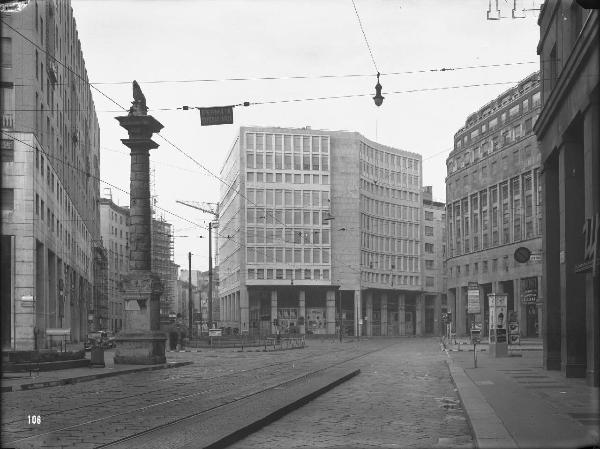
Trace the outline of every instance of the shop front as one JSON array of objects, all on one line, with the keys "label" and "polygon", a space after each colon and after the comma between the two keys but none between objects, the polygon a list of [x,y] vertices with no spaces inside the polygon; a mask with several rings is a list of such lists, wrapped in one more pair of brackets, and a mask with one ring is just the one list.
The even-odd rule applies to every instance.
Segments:
[{"label": "shop front", "polygon": [[538,306],[538,277],[529,277],[520,280],[521,288],[520,297],[524,315],[524,319],[521,320],[522,322],[524,336],[529,337],[539,337]]}]

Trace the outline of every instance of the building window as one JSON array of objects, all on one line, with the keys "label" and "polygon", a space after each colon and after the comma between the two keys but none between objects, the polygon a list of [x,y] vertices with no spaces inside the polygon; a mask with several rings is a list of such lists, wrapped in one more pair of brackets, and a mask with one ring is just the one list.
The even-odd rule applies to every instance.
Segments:
[{"label": "building window", "polygon": [[434,215],[432,211],[426,211],[425,210],[424,215],[425,220],[429,221],[433,221],[434,217]]},{"label": "building window", "polygon": [[14,141],[11,139],[1,139],[1,162],[14,162]]},{"label": "building window", "polygon": [[434,277],[428,276],[426,278],[426,287],[433,287],[434,285]]},{"label": "building window", "polygon": [[425,243],[425,252],[430,254],[434,252],[434,245],[431,243]]},{"label": "building window", "polygon": [[433,227],[429,226],[425,226],[425,235],[428,236],[433,236]]},{"label": "building window", "polygon": [[10,188],[2,188],[1,203],[1,210],[4,211],[13,211],[14,209],[14,189]]},{"label": "building window", "polygon": [[12,39],[9,37],[1,37],[1,53],[0,66],[4,68],[8,68],[12,67]]},{"label": "building window", "polygon": [[431,270],[435,269],[434,268],[434,260],[428,260],[430,259],[426,260],[425,261],[425,265],[426,269]]}]

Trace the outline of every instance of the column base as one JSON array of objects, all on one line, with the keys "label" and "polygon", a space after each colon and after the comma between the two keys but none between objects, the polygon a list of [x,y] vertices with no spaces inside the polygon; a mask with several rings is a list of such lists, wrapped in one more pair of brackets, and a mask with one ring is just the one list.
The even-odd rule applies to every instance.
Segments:
[{"label": "column base", "polygon": [[[561,370],[561,357],[560,352],[548,352],[544,359],[544,368],[547,370],[554,370],[558,371]],[[546,344],[546,342],[543,343]]]},{"label": "column base", "polygon": [[165,333],[157,331],[142,331],[136,332],[121,333],[115,339],[117,346],[116,352],[114,358],[114,364],[148,365],[166,363],[165,349],[167,337]]},{"label": "column base", "polygon": [[491,343],[490,342],[488,352],[489,350],[489,356],[494,358],[501,357],[507,357],[508,355],[508,347],[507,343]]},{"label": "column base", "polygon": [[589,386],[596,387],[600,387],[600,372],[597,370],[587,370],[586,377],[586,384]]},{"label": "column base", "polygon": [[586,366],[583,364],[567,363],[563,368],[563,372],[567,378],[586,378]]}]

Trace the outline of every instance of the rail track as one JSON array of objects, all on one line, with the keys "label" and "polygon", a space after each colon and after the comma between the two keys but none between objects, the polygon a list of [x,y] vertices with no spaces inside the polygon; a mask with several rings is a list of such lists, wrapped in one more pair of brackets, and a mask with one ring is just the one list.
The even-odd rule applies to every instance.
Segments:
[{"label": "rail track", "polygon": [[[103,429],[110,432],[113,423],[138,422],[143,415],[151,415],[155,418],[158,410],[165,411],[159,421],[149,419],[145,428],[133,428],[132,433],[122,437],[116,435],[113,441],[102,443],[94,447],[108,447],[131,440],[155,431],[210,412],[222,407],[250,398],[268,390],[285,388],[289,384],[319,373],[330,368],[363,358],[371,354],[385,349],[398,343],[398,341],[368,349],[363,347],[358,354],[334,347],[329,348],[327,352],[304,354],[290,359],[215,376],[200,378],[183,386],[179,385],[166,388],[156,388],[146,391],[119,397],[116,401],[124,403],[135,398],[147,404],[140,406],[131,406],[117,413],[111,413],[92,419],[83,420],[71,425],[60,426],[23,437],[1,442],[4,444],[19,447],[30,447],[41,439],[47,444],[61,439],[62,434],[68,435],[78,429],[85,429],[89,435],[89,429]],[[110,399],[59,410],[57,416],[82,411],[91,407],[98,408],[109,405],[113,408],[119,408],[114,399]],[[264,383],[248,391],[239,390],[239,385],[243,385],[248,376],[260,379]],[[309,359],[312,367],[298,375],[295,367]],[[211,403],[203,401],[204,407],[197,409],[197,399],[212,394],[213,398]],[[179,411],[176,406],[194,401],[195,410]],[[22,422],[22,418],[18,420],[4,421],[3,427],[8,424]],[[181,388],[191,391],[186,394],[181,394]],[[151,398],[152,394],[158,394],[161,398]],[[195,377],[191,373],[188,378]],[[221,382],[214,384],[216,379]]]}]

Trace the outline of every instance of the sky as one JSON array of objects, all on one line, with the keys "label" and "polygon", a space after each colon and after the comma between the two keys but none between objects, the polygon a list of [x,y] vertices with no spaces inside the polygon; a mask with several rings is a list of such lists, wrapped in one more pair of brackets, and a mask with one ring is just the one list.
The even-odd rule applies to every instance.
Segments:
[{"label": "sky", "polygon": [[[467,116],[539,68],[537,11],[526,11],[523,19],[510,19],[513,0],[498,0],[503,20],[486,20],[489,0],[353,0],[288,0],[72,0],[72,4],[89,78],[96,88],[126,109],[132,102],[132,80],[137,80],[146,98],[150,113],[165,126],[160,134],[177,147],[154,135],[159,148],[151,151],[151,168],[158,215],[174,225],[176,263],[187,269],[188,251],[192,252],[192,269],[208,270],[208,224],[212,216],[175,202],[180,201],[217,202],[222,184],[218,177],[225,157],[241,126],[311,127],[315,129],[355,131],[382,144],[423,155],[423,185],[432,185],[434,199],[445,201],[446,159],[452,147],[454,133],[464,125]],[[96,90],[92,90],[101,130],[101,192],[110,188],[114,202],[128,206],[129,174],[129,151],[119,140],[128,137],[115,118],[126,113]],[[198,110],[177,110],[185,105],[203,107],[241,104],[246,101],[271,103],[234,108],[234,125],[201,127]],[[378,109],[372,100],[378,70],[385,100]],[[518,9],[539,7],[540,0],[518,0]],[[310,101],[305,99],[349,95],[354,97]]]}]

